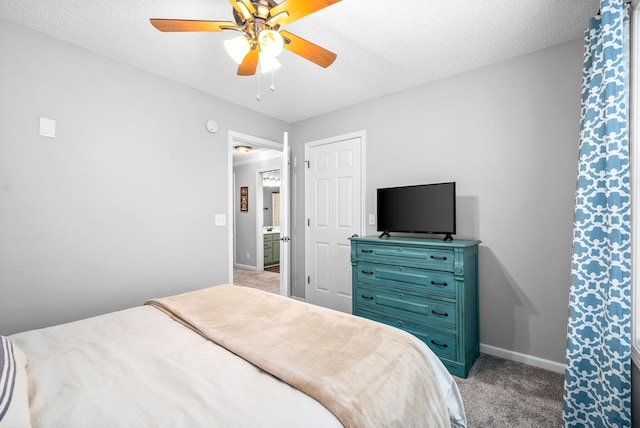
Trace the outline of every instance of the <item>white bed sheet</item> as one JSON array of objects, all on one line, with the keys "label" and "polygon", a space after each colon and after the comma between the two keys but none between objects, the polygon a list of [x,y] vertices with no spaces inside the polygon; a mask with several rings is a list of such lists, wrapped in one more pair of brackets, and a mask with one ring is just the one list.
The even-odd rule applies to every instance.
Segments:
[{"label": "white bed sheet", "polygon": [[[9,339],[27,354],[31,418],[34,427],[139,427],[143,426],[166,427],[292,427],[297,426],[330,428],[342,426],[336,417],[320,403],[181,325],[153,307],[142,306],[76,322],[13,335]],[[425,346],[427,355],[433,364],[445,398],[454,427],[466,426],[466,420],[457,386],[440,361]]]}]

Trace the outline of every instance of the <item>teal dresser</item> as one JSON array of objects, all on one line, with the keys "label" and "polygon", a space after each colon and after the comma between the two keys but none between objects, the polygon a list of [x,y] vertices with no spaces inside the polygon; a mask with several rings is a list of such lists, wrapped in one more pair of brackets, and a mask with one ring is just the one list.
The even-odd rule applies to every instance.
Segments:
[{"label": "teal dresser", "polygon": [[353,314],[400,328],[418,337],[430,347],[453,375],[465,378],[479,353],[478,264],[478,240],[455,240],[446,242],[434,239],[392,237],[388,238],[368,237],[353,237],[351,241],[351,250],[353,301]]}]

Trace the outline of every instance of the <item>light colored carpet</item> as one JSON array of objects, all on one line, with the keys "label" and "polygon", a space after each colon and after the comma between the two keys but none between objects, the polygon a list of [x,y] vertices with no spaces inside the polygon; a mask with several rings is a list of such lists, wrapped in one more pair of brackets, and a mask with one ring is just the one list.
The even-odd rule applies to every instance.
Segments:
[{"label": "light colored carpet", "polygon": [[280,275],[277,273],[266,271],[257,271],[245,269],[234,268],[234,284],[258,289],[276,294],[280,294]]},{"label": "light colored carpet", "polygon": [[460,389],[468,420],[468,428],[486,427],[541,428],[562,427],[562,405],[564,376],[561,374],[481,353],[471,370],[467,379],[454,378]]}]

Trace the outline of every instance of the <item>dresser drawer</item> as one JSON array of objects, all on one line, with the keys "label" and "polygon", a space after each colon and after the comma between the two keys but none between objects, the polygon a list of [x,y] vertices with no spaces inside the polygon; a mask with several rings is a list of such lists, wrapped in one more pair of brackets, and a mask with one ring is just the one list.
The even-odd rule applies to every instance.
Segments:
[{"label": "dresser drawer", "polygon": [[422,297],[400,292],[394,292],[390,290],[380,289],[374,289],[363,287],[358,287],[356,295],[352,297],[356,300],[356,304],[366,310],[408,319],[416,323],[426,326],[432,325],[438,327],[455,331],[457,326],[456,308],[456,304]]},{"label": "dresser drawer", "polygon": [[369,263],[364,262],[357,265],[357,278],[358,282],[364,282],[374,284],[390,284],[396,286],[405,286],[418,287],[418,290],[427,291],[447,297],[456,298],[455,276],[451,273],[421,269],[411,267]]},{"label": "dresser drawer", "polygon": [[421,340],[440,357],[451,359],[455,360],[457,351],[455,334],[449,334],[432,330],[420,324],[400,318],[369,311],[365,309],[357,308],[354,315],[360,316],[380,322],[391,326],[399,328],[412,334]]},{"label": "dresser drawer", "polygon": [[454,263],[454,254],[452,250],[423,248],[416,248],[408,246],[396,245],[380,245],[358,244],[356,250],[356,260],[361,261],[371,261],[377,263],[389,263],[393,264],[398,263],[404,265],[425,267],[431,269],[449,271],[453,271]]}]

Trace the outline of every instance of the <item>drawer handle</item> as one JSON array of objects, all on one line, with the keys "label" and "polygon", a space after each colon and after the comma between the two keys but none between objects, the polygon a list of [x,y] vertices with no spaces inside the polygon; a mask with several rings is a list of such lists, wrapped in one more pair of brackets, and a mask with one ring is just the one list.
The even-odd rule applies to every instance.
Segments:
[{"label": "drawer handle", "polygon": [[403,299],[403,294],[398,294],[398,298]]},{"label": "drawer handle", "polygon": [[441,313],[434,310],[432,310],[431,313],[437,316],[446,317],[448,317],[448,313]]},{"label": "drawer handle", "polygon": [[435,256],[431,255],[430,258],[436,260],[442,261],[446,261],[447,259],[447,257],[443,257]]},{"label": "drawer handle", "polygon": [[361,295],[362,298],[366,300],[374,300],[374,297],[373,296]]},{"label": "drawer handle", "polygon": [[361,252],[364,253],[373,253],[373,250],[369,249],[361,249]]},{"label": "drawer handle", "polygon": [[433,340],[429,341],[434,345],[441,348],[448,348],[448,345],[446,344],[441,344]]},{"label": "drawer handle", "polygon": [[367,275],[372,275],[375,273],[372,271],[368,271],[362,270],[361,273]]},{"label": "drawer handle", "polygon": [[402,327],[403,326],[403,322],[401,321],[397,321],[397,325],[398,327]]},{"label": "drawer handle", "polygon": [[431,281],[431,285],[439,286],[444,287],[445,287],[449,284],[447,282],[443,282]]}]

